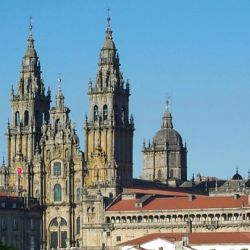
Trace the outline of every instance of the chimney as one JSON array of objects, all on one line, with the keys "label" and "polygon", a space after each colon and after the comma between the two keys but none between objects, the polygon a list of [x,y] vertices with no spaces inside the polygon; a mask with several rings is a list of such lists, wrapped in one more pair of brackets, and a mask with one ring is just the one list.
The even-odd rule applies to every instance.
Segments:
[{"label": "chimney", "polygon": [[188,196],[188,200],[191,201],[193,201],[195,197],[193,194],[189,194]]},{"label": "chimney", "polygon": [[234,200],[237,200],[239,198],[239,194],[234,194]]}]

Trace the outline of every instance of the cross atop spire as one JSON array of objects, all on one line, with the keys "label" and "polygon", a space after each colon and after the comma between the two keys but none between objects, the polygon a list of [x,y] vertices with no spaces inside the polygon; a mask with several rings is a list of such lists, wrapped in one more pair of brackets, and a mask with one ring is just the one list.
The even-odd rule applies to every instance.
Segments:
[{"label": "cross atop spire", "polygon": [[58,92],[62,92],[61,85],[62,81],[61,76],[61,74],[59,74],[58,81]]},{"label": "cross atop spire", "polygon": [[106,40],[112,40],[112,32],[110,22],[111,21],[110,14],[110,10],[108,7],[107,12],[107,23],[106,36]]},{"label": "cross atop spire", "polygon": [[108,27],[110,27],[110,8],[108,8],[107,11],[107,19]]},{"label": "cross atop spire", "polygon": [[56,98],[56,105],[59,109],[63,109],[64,105],[64,97],[62,92],[61,83],[62,83],[61,74],[59,74],[58,83],[58,90]]},{"label": "cross atop spire", "polygon": [[32,28],[33,30],[32,21],[32,16],[31,15],[29,21],[30,19],[29,27],[29,35],[32,36]]},{"label": "cross atop spire", "polygon": [[169,96],[166,96],[165,101],[165,111],[169,112],[170,98]]},{"label": "cross atop spire", "polygon": [[169,105],[170,101],[168,100],[171,99],[167,96],[166,95],[165,107],[165,111],[162,118],[162,128],[171,128],[171,129],[173,128],[172,119],[171,113],[169,111]]}]

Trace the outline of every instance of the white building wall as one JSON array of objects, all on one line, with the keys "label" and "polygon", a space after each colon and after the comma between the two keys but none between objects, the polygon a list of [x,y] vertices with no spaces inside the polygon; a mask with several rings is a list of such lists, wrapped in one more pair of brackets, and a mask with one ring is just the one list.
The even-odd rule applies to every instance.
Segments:
[{"label": "white building wall", "polygon": [[197,250],[244,250],[250,250],[250,241],[249,244],[203,244],[197,245],[191,244],[191,247]]}]

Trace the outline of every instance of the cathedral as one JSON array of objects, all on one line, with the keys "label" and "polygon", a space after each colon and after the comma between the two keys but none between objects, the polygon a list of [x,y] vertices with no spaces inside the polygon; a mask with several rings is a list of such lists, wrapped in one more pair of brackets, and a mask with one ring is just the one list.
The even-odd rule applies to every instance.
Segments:
[{"label": "cathedral", "polygon": [[[81,151],[79,140],[74,123],[70,119],[70,109],[66,104],[59,78],[55,107],[51,107],[51,92],[42,80],[40,62],[35,47],[31,24],[29,31],[26,51],[22,60],[20,74],[16,89],[12,87],[10,93],[11,115],[6,134],[8,143],[7,164],[0,169],[0,184],[2,189],[14,192],[19,196],[36,198],[40,203],[41,212],[40,249],[54,249],[76,247],[80,249],[106,249],[115,249],[121,242],[155,232],[185,232],[249,230],[250,226],[250,197],[248,193],[250,183],[239,178],[226,182],[195,180],[187,181],[187,148],[180,135],[173,127],[172,115],[167,105],[163,114],[161,127],[147,146],[144,142],[142,151],[143,159],[143,170],[142,179],[133,179],[133,146],[134,120],[129,109],[130,84],[123,77],[120,67],[120,59],[112,35],[110,17],[108,17],[105,39],[101,49],[95,80],[88,83],[89,111],[84,123],[85,143],[85,152]],[[226,186],[226,191],[220,191]]]}]

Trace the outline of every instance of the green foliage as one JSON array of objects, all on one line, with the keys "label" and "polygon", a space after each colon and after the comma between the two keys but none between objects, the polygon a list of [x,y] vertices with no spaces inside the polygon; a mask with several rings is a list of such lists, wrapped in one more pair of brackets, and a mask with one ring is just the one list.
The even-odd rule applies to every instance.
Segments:
[{"label": "green foliage", "polygon": [[16,248],[13,248],[15,247],[4,245],[0,240],[0,250],[16,250]]}]

